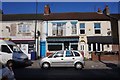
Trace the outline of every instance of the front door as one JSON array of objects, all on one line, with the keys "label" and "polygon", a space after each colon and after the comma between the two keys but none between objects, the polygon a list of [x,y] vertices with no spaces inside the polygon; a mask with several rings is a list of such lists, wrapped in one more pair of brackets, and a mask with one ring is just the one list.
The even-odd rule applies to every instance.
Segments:
[{"label": "front door", "polygon": [[85,54],[85,43],[83,42],[81,43],[80,44],[80,51],[84,52]]}]

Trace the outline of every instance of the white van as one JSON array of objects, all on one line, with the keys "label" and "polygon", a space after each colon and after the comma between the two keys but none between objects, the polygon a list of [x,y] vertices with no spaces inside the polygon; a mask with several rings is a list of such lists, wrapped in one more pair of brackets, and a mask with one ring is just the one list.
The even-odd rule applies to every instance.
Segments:
[{"label": "white van", "polygon": [[6,40],[0,40],[0,61],[3,65],[4,64],[9,60],[12,60],[13,62],[13,64],[18,64],[27,65],[31,65],[32,63],[29,59],[28,61],[28,56],[22,52],[20,48],[14,43],[10,41]]}]

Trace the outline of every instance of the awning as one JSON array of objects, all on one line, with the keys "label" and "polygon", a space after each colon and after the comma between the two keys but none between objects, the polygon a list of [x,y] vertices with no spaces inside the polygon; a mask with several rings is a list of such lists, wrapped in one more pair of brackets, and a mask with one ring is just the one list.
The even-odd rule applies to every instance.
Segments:
[{"label": "awning", "polygon": [[88,43],[97,43],[108,44],[112,44],[113,42],[112,36],[91,36],[87,37],[87,39]]},{"label": "awning", "polygon": [[35,44],[35,40],[10,40],[13,42],[17,44]]},{"label": "awning", "polygon": [[48,37],[47,40],[47,42],[78,42],[79,41],[79,37]]}]

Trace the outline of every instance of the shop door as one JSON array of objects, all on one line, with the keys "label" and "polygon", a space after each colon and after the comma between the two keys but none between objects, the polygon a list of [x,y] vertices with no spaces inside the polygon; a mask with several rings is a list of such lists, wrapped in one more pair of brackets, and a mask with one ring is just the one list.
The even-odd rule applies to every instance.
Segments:
[{"label": "shop door", "polygon": [[69,50],[69,42],[64,42],[64,50]]}]

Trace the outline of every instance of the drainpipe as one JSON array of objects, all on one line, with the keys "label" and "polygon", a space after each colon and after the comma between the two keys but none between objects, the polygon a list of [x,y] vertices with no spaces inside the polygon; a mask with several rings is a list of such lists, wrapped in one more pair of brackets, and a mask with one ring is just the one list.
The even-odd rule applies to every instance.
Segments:
[{"label": "drainpipe", "polygon": [[36,56],[35,58],[36,60],[38,58],[38,54],[37,43],[38,45],[37,40],[36,32],[37,28],[37,10],[38,4],[37,0],[36,1],[36,9],[35,22],[35,35],[34,33],[35,39],[35,52]]}]

